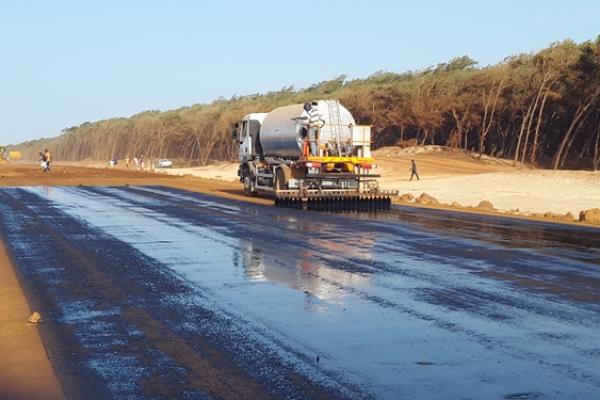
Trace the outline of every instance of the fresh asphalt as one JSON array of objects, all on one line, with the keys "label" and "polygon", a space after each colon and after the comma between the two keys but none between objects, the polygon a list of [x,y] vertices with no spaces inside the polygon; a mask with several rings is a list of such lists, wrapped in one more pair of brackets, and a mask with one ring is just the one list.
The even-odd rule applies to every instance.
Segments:
[{"label": "fresh asphalt", "polygon": [[452,398],[529,399],[600,398],[600,230],[395,206],[388,212],[336,214],[261,206],[160,187],[0,188],[0,231],[30,303],[42,314],[41,335],[68,398],[95,399],[255,399],[272,398],[373,399]]}]

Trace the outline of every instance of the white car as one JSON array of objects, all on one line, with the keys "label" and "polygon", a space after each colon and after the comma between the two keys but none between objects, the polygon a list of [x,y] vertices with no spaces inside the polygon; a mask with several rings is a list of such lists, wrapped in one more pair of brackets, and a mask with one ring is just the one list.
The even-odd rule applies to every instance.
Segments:
[{"label": "white car", "polygon": [[171,168],[173,164],[171,160],[165,159],[159,159],[156,164],[157,168]]}]

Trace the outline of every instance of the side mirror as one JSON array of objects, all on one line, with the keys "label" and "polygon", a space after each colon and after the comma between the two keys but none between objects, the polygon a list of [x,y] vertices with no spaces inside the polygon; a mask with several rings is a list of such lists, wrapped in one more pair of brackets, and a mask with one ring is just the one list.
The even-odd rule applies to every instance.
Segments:
[{"label": "side mirror", "polygon": [[231,136],[233,140],[239,141],[238,130],[239,132],[239,122],[238,124],[237,122],[233,124],[231,128]]}]

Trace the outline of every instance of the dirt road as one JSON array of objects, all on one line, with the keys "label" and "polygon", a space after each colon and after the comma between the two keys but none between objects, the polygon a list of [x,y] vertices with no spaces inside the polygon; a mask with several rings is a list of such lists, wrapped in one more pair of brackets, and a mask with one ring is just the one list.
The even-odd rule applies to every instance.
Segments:
[{"label": "dirt road", "polygon": [[39,328],[67,396],[74,398],[379,398],[596,398],[600,393],[599,354],[600,330],[600,237],[597,230],[395,206],[392,213],[336,215],[280,209],[160,187],[74,187],[0,188],[0,233],[14,261],[30,301],[48,317]]}]

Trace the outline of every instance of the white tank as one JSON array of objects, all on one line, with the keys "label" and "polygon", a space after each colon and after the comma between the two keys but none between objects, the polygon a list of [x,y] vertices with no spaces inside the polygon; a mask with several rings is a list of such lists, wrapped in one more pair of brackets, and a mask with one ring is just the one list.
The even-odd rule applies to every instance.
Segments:
[{"label": "white tank", "polygon": [[341,149],[348,150],[352,140],[352,128],[355,124],[355,120],[349,111],[336,100],[319,100],[313,102],[282,107],[273,110],[265,117],[260,129],[260,142],[263,151],[263,155],[267,157],[298,158],[302,156],[305,137],[312,143],[312,149],[313,155],[324,149],[328,149],[331,155],[338,155],[338,142]]}]

